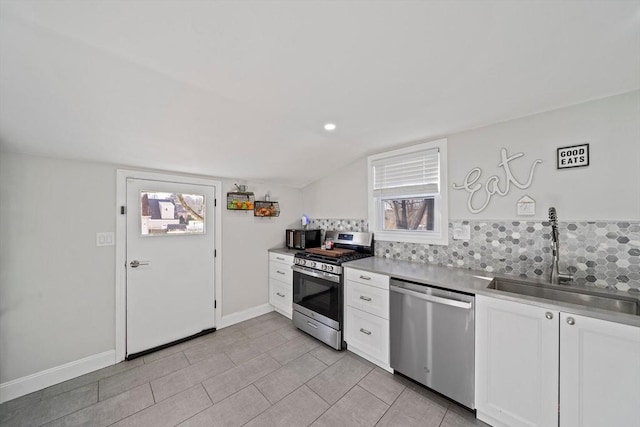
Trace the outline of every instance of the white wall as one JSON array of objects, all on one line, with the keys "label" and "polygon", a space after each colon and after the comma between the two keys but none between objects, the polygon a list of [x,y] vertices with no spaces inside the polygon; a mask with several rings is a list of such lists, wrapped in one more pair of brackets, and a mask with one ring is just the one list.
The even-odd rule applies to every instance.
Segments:
[{"label": "white wall", "polygon": [[358,219],[367,217],[367,158],[362,158],[305,187],[303,197],[305,212],[313,218],[337,218],[348,219],[353,218]]},{"label": "white wall", "polygon": [[[447,136],[448,142],[449,218],[454,219],[546,219],[548,206],[556,206],[560,221],[575,220],[640,220],[640,90],[627,93]],[[367,218],[367,184],[366,159],[364,158],[304,188],[305,209],[313,218]],[[497,166],[500,161],[500,150],[504,146],[510,155],[521,151],[526,155],[511,162],[511,169],[520,181],[525,182],[532,162],[536,159],[544,160],[536,169],[532,186],[524,191],[515,188],[505,197],[494,196],[486,209],[481,214],[471,214],[467,208],[467,192],[450,188],[453,183],[462,183],[470,168],[481,167],[483,174],[478,182],[485,183],[489,176],[498,175],[504,183],[504,171]],[[556,147],[590,143],[591,161],[588,167],[556,171]],[[532,217],[516,217],[516,201],[526,193],[536,201],[536,215]]]},{"label": "white wall", "polygon": [[[0,152],[0,217],[2,221],[0,244],[0,384],[86,357],[114,349],[115,296],[115,246],[96,247],[95,233],[99,231],[115,231],[116,205],[116,165],[54,159]],[[226,192],[233,189],[234,180],[223,180],[222,249],[222,287],[221,308],[224,316],[268,303],[268,248],[284,246],[284,230],[291,225],[297,225],[302,214],[302,198],[300,190],[281,186],[243,182],[260,197],[269,190],[272,200],[280,201],[281,217],[270,219],[254,218],[251,212],[226,211]]]},{"label": "white wall", "polygon": [[[223,206],[222,240],[223,252],[222,282],[223,316],[249,309],[268,302],[268,249],[285,246],[285,230],[293,226],[299,227],[302,214],[302,194],[300,190],[281,186],[241,181],[248,185],[248,190],[254,192],[257,200],[262,200],[266,192],[270,193],[271,200],[279,202],[281,213],[277,218],[261,218],[253,216],[253,212],[228,210]],[[239,181],[224,180],[223,185],[223,193],[226,198],[226,191],[235,191],[234,183]]]},{"label": "white wall", "polygon": [[[482,177],[478,182],[484,184],[489,176],[498,175],[504,183],[504,171],[497,166],[500,161],[500,150],[503,146],[511,154],[522,152],[526,155],[511,162],[511,170],[524,182],[534,159],[542,159],[543,163],[537,166],[532,186],[524,191],[515,188],[505,197],[494,196],[485,210],[479,214],[471,214],[467,208],[468,192],[449,189],[450,219],[516,219],[516,201],[526,193],[536,201],[536,219],[546,219],[548,206],[556,206],[560,220],[640,220],[640,90],[629,93],[535,115],[449,136],[449,184],[461,184],[469,170],[476,166],[482,168]],[[576,145],[590,143],[590,165],[582,168],[556,170],[556,148]]]},{"label": "white wall", "polygon": [[0,156],[0,216],[2,220],[0,244],[0,379],[1,383],[109,350],[114,349],[114,308],[115,252],[113,246],[97,247],[95,233],[99,231],[115,231],[115,168],[105,165],[10,154],[2,152]]}]

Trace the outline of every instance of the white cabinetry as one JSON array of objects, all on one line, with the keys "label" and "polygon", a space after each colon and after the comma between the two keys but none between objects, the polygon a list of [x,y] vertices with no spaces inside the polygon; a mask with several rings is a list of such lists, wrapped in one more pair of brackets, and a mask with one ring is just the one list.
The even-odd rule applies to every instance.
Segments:
[{"label": "white cabinetry", "polygon": [[558,426],[562,427],[618,425],[623,426],[640,425],[640,348],[640,328],[541,308],[536,306],[481,296],[476,296],[476,399],[477,417],[495,426]]},{"label": "white cabinetry", "polygon": [[349,350],[355,353],[388,371],[392,372],[389,363],[389,277],[384,275],[349,268],[345,268],[345,339]]},{"label": "white cabinetry", "polygon": [[640,328],[567,313],[560,313],[560,334],[561,338],[560,351],[560,427],[640,426]]},{"label": "white cabinetry", "polygon": [[269,252],[269,303],[273,306],[275,310],[290,318],[292,317],[293,286],[293,273],[291,268],[293,264],[293,256]]},{"label": "white cabinetry", "polygon": [[528,427],[557,426],[558,414],[558,318],[558,314],[538,307],[476,295],[476,406],[478,418],[494,426]]}]

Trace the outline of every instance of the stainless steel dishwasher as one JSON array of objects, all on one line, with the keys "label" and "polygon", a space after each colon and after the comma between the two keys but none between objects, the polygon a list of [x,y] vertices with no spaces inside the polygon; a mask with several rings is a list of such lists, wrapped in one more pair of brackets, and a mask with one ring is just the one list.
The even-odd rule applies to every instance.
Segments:
[{"label": "stainless steel dishwasher", "polygon": [[391,278],[390,286],[390,365],[396,371],[456,401],[469,408],[474,409],[474,335],[475,313],[475,296]]}]

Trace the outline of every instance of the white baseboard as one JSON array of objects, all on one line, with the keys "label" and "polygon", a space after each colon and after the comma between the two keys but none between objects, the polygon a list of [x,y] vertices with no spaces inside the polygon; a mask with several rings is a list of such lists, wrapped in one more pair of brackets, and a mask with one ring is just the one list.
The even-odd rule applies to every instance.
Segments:
[{"label": "white baseboard", "polygon": [[230,314],[222,317],[220,323],[217,329],[221,329],[243,321],[245,321],[264,314],[274,311],[273,306],[267,303],[262,305],[258,306],[242,311]]},{"label": "white baseboard", "polygon": [[508,427],[508,425],[482,412],[477,410],[476,413],[476,418],[479,420],[489,424],[490,426],[499,427]]},{"label": "white baseboard", "polygon": [[23,377],[0,384],[0,403],[2,403],[30,393],[68,380],[105,367],[115,364],[115,350],[110,350],[102,353],[90,356]]}]

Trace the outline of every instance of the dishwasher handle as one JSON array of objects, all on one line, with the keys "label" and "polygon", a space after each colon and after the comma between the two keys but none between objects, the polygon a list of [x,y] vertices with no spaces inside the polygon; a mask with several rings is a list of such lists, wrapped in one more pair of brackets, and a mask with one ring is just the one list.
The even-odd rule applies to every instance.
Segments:
[{"label": "dishwasher handle", "polygon": [[391,284],[390,287],[390,291],[400,293],[426,301],[460,308],[468,310],[472,308],[472,302],[467,302],[440,297],[426,294],[410,290]]}]

